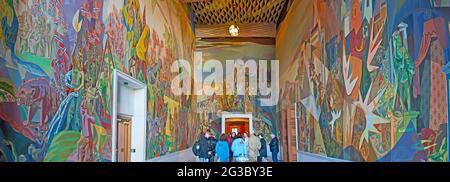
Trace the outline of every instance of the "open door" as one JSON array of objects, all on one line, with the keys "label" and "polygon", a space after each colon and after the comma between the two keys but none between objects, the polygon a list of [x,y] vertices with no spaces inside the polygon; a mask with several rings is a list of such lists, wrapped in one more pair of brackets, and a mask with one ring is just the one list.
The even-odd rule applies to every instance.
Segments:
[{"label": "open door", "polygon": [[226,118],[225,121],[226,121],[225,126],[225,133],[230,133],[235,132],[236,134],[241,133],[245,133],[249,134],[249,118]]},{"label": "open door", "polygon": [[131,120],[132,119],[128,118],[119,117],[117,120],[118,121],[117,134],[117,162],[130,162],[131,160],[131,123],[132,125]]},{"label": "open door", "polygon": [[253,132],[253,118],[252,114],[240,114],[226,113],[222,113],[221,133],[230,133],[234,132],[239,133],[245,133],[249,134]]}]

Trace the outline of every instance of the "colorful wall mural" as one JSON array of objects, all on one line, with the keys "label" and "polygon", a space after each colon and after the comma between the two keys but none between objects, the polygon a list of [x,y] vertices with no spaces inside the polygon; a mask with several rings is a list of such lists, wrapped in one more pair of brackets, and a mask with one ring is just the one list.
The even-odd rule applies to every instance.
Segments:
[{"label": "colorful wall mural", "polygon": [[[220,134],[220,113],[225,112],[252,112],[255,119],[254,125],[255,131],[266,135],[277,130],[277,110],[296,103],[297,108],[300,150],[330,157],[356,161],[448,161],[448,141],[450,50],[450,2],[442,0],[379,0],[293,1],[285,20],[280,24],[275,47],[271,43],[252,42],[196,43],[186,6],[175,1],[143,0],[104,1],[99,0],[1,0],[0,8],[0,161],[111,161],[112,71],[116,69],[131,75],[148,85],[147,141],[146,158],[150,159],[187,148],[194,142],[201,131],[212,129],[216,134]],[[270,59],[274,57],[280,61],[281,79],[281,99],[278,107],[260,107],[257,96],[175,96],[170,91],[170,79],[177,74],[168,69],[177,58],[191,61],[196,44],[207,59],[226,60],[230,54],[233,59]]]},{"label": "colorful wall mural", "polygon": [[0,53],[0,161],[111,161],[111,124],[112,70],[116,69],[131,75],[148,85],[147,159],[163,155],[186,148],[193,143],[199,131],[195,131],[195,124],[187,121],[188,116],[193,116],[196,108],[189,106],[193,97],[172,95],[169,91],[169,82],[172,74],[169,69],[172,62],[176,59],[192,60],[194,45],[194,35],[191,28],[186,6],[175,1],[141,0],[104,1],[97,0],[3,0],[0,3]]},{"label": "colorful wall mural", "polygon": [[[253,96],[247,93],[244,95],[214,95],[210,97],[206,96],[199,96],[197,102],[198,119],[202,122],[203,131],[209,129],[218,136],[215,137],[219,138],[221,131],[221,114],[226,112],[242,114],[243,113],[253,113],[253,127],[255,133],[261,133],[269,139],[271,133],[276,131],[278,120],[275,106],[262,106],[259,102],[258,96]],[[257,62],[260,60],[274,60],[274,50],[275,52],[274,42],[266,40],[262,41],[254,40],[256,41],[242,42],[234,42],[218,41],[220,42],[197,41],[197,47],[196,51],[202,52],[203,61],[216,60],[220,61],[224,67],[224,78],[228,75],[233,73],[234,70],[225,69],[226,61],[229,60],[241,60],[245,62],[248,60],[254,60]],[[248,85],[248,77],[249,71],[246,74],[246,85]],[[211,73],[204,72],[204,77],[208,76]],[[219,83],[225,87],[225,83]],[[247,91],[250,87],[246,87]]]},{"label": "colorful wall mural", "polygon": [[286,19],[282,23],[277,37],[276,52],[277,58],[283,60],[279,68],[287,70],[281,77],[282,98],[278,109],[297,103],[299,139],[298,143],[300,150],[330,157],[354,161],[377,161],[386,162],[409,161],[448,161],[448,90],[450,47],[449,48],[450,7],[448,1],[411,0],[406,1],[396,0],[339,0],[333,1],[316,0],[312,1],[294,1]]}]

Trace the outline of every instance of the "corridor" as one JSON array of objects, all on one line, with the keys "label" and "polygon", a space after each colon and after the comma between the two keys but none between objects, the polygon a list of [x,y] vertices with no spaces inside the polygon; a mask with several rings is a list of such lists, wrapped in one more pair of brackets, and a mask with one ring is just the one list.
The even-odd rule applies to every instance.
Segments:
[{"label": "corridor", "polygon": [[0,6],[0,162],[272,162],[448,162],[450,59],[450,0],[178,0],[1,0]]}]

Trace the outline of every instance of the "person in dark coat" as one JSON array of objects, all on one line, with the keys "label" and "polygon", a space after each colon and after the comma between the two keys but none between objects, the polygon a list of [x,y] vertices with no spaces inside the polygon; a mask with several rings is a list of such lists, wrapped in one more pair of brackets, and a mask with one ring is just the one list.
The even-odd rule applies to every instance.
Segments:
[{"label": "person in dark coat", "polygon": [[209,134],[207,131],[205,134],[200,136],[199,143],[199,148],[200,146],[199,153],[199,161],[202,162],[208,162],[209,157],[208,152],[209,154],[209,141],[208,143]]},{"label": "person in dark coat", "polygon": [[259,151],[259,155],[257,159],[257,162],[262,162],[262,159],[267,157],[267,145],[265,140],[263,136],[263,134],[260,134],[258,135],[260,139],[261,147]]},{"label": "person in dark coat", "polygon": [[232,144],[234,138],[230,135],[232,134],[228,134],[226,138],[226,141],[229,147],[230,148]]},{"label": "person in dark coat", "polygon": [[214,162],[215,156],[215,148],[217,143],[217,139],[216,141],[215,136],[214,137],[213,135],[208,138],[208,161],[210,162]]},{"label": "person in dark coat", "polygon": [[278,158],[279,147],[278,140],[275,135],[276,134],[271,134],[271,138],[272,138],[269,144],[270,150],[272,154],[272,161],[274,162],[278,162],[277,156]]}]

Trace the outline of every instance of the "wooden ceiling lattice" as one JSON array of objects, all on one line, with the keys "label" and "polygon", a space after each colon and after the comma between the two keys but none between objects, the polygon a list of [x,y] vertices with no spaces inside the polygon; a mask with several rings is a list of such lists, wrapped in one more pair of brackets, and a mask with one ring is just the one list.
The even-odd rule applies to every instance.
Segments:
[{"label": "wooden ceiling lattice", "polygon": [[195,14],[195,23],[198,24],[212,25],[217,24],[240,23],[278,23],[279,18],[287,0],[204,0],[200,1],[192,2],[190,4]]}]

